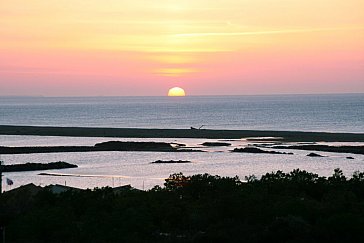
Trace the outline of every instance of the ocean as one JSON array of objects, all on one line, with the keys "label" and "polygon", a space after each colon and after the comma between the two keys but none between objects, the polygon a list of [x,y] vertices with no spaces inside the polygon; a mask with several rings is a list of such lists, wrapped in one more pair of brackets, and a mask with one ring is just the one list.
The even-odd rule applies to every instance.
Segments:
[{"label": "ocean", "polygon": [[[0,124],[7,125],[77,126],[84,127],[184,128],[204,126],[208,129],[245,129],[345,132],[364,133],[364,94],[337,95],[222,96],[152,97],[64,97],[57,98],[43,97],[0,97]],[[208,152],[188,152],[184,153],[168,152],[101,152],[1,155],[0,159],[7,164],[14,164],[30,162],[41,163],[64,161],[78,165],[80,167],[70,169],[42,171],[43,172],[59,174],[63,176],[39,175],[40,171],[5,173],[4,178],[9,178],[14,181],[14,185],[6,185],[3,181],[3,189],[8,190],[31,182],[37,185],[60,184],[82,188],[90,188],[108,186],[116,186],[128,184],[141,189],[149,189],[156,185],[161,185],[170,174],[181,172],[187,175],[206,173],[228,176],[238,175],[241,179],[253,174],[259,177],[265,173],[280,170],[288,172],[296,168],[304,169],[325,176],[330,176],[335,168],[341,168],[348,177],[356,170],[364,171],[364,155],[329,153],[319,152],[326,157],[318,158],[307,157],[308,151],[291,150],[295,155],[253,154],[231,153],[230,149],[247,146],[250,142],[243,139],[224,141],[233,144],[229,147],[203,148],[200,144],[207,141],[214,142],[222,140],[206,139],[110,138],[55,137],[47,136],[10,136],[0,135],[0,146],[40,146],[73,145],[92,145],[96,143],[113,140],[128,141],[150,141],[183,143],[189,146],[200,148]],[[151,164],[157,160],[191,160],[189,164]],[[354,160],[345,159],[350,155]]]},{"label": "ocean", "polygon": [[101,127],[168,128],[186,128],[203,126],[207,129],[242,129],[265,130],[323,131],[334,132],[353,132],[360,133],[364,132],[364,94],[340,94],[336,95],[283,95],[261,96],[197,96],[175,97],[61,97],[57,98],[47,97],[0,97],[0,125],[28,125],[61,126]]}]

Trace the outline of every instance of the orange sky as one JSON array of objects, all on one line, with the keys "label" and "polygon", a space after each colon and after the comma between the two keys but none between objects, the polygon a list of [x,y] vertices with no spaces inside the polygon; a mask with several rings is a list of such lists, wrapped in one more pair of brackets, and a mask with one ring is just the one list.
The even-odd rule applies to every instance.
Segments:
[{"label": "orange sky", "polygon": [[179,0],[135,0],[131,1],[115,0],[91,0],[85,1],[63,0],[5,0],[0,3],[0,95],[88,96],[101,95],[165,95],[170,87],[177,86],[183,87],[189,95],[216,95],[295,93],[331,93],[364,92],[364,0],[223,0]]}]

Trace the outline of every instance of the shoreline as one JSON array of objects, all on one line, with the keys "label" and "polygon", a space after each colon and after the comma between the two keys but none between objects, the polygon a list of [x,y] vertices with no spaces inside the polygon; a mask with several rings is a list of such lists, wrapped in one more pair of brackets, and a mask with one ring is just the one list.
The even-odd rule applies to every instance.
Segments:
[{"label": "shoreline", "polygon": [[113,128],[91,127],[65,127],[43,126],[22,126],[0,125],[0,135],[23,135],[46,136],[57,136],[80,137],[101,137],[124,138],[194,138],[217,139],[231,139],[254,138],[260,137],[262,138],[273,137],[275,141],[290,142],[364,142],[364,133],[341,133],[319,132],[287,131],[243,130],[232,130],[192,129],[157,129],[135,128]]}]

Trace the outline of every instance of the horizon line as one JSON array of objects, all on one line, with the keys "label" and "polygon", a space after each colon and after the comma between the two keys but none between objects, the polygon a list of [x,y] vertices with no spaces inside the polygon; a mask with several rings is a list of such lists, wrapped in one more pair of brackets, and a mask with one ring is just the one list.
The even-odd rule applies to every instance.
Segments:
[{"label": "horizon line", "polygon": [[336,92],[329,92],[327,93],[282,93],[260,94],[222,94],[194,95],[190,95],[175,97],[170,97],[166,95],[78,95],[80,96],[74,95],[69,96],[67,95],[57,95],[53,96],[41,95],[0,95],[0,98],[96,98],[101,97],[99,98],[106,97],[104,98],[130,97],[161,97],[174,98],[195,97],[213,97],[220,96],[218,97],[226,96],[230,96],[234,97],[241,96],[281,96],[304,95],[308,95],[306,96],[313,95],[364,95],[364,92],[344,92],[340,93]]}]

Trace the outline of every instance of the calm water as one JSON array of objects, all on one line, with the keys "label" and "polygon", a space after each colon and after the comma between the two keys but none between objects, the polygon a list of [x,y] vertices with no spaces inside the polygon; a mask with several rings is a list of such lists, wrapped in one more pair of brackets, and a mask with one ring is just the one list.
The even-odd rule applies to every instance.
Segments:
[{"label": "calm water", "polygon": [[[30,162],[39,163],[46,163],[56,161],[66,161],[80,166],[72,169],[41,171],[43,172],[67,174],[72,175],[66,177],[54,176],[41,176],[39,171],[27,172],[5,173],[5,177],[11,178],[15,184],[11,187],[3,185],[6,190],[28,183],[33,183],[37,185],[60,184],[83,188],[89,188],[107,186],[116,186],[130,184],[135,187],[147,189],[157,185],[163,185],[164,179],[173,173],[182,172],[187,175],[202,173],[216,174],[226,176],[233,176],[237,175],[241,178],[253,174],[260,176],[268,172],[280,170],[288,172],[296,168],[304,169],[325,176],[330,176],[335,168],[341,168],[348,177],[356,170],[364,171],[364,155],[359,155],[318,152],[328,157],[318,158],[307,157],[308,151],[286,151],[295,153],[292,155],[241,154],[229,152],[232,148],[245,146],[250,143],[245,140],[228,140],[232,147],[202,148],[208,152],[183,153],[141,152],[105,152],[71,153],[30,154],[12,155],[2,155],[1,158],[8,164],[14,164]],[[34,145],[38,146],[55,145],[92,145],[96,143],[110,140],[110,138],[53,137],[25,136],[0,136],[0,144],[4,146],[19,146]],[[200,147],[202,142],[220,140],[194,139],[136,139],[120,138],[119,141],[154,141],[183,143],[193,147]],[[150,164],[157,160],[189,160],[193,163],[185,164]],[[346,156],[353,156],[355,160],[347,160]],[[357,143],[354,145],[363,145],[363,143]]]},{"label": "calm water", "polygon": [[31,97],[0,97],[0,124],[19,125],[83,126],[102,127],[128,127],[151,128],[187,128],[194,126],[206,125],[206,128],[215,129],[243,129],[286,130],[348,132],[364,132],[364,94],[353,94],[351,95],[295,95],[273,96],[227,96],[161,97],[105,97],[53,98]]},{"label": "calm water", "polygon": [[[364,95],[351,95],[270,96],[194,97],[173,98],[163,97],[123,97],[71,98],[34,98],[0,97],[0,124],[19,125],[83,126],[104,127],[188,128],[192,126],[207,125],[207,128],[282,130],[364,132]],[[328,156],[323,158],[311,158],[306,156],[310,151],[292,151],[295,155],[271,155],[230,153],[231,148],[245,146],[249,143],[244,140],[231,140],[232,146],[206,149],[208,153],[170,153],[148,152],[110,152],[64,153],[14,155],[2,155],[1,159],[7,164],[34,162],[46,163],[56,161],[64,161],[77,164],[80,168],[44,171],[50,173],[62,173],[72,175],[67,177],[38,175],[40,171],[34,172],[5,173],[5,177],[11,178],[14,182],[12,188],[3,184],[6,190],[31,182],[37,185],[60,184],[84,188],[88,188],[129,184],[138,188],[150,188],[155,185],[161,185],[171,173],[182,172],[188,175],[199,173],[208,173],[229,176],[237,175],[242,177],[253,174],[259,176],[267,172],[282,170],[287,172],[297,168],[304,169],[325,176],[331,175],[334,169],[339,167],[349,176],[356,170],[364,171],[364,155],[328,153],[319,153]],[[111,140],[108,138],[52,137],[29,136],[0,136],[0,146],[88,145],[92,145],[99,142]],[[184,143],[190,146],[197,146],[208,139],[132,139],[122,138],[116,140],[127,141],[155,141]],[[192,160],[191,164],[150,164],[156,160],[180,160]],[[355,160],[348,160],[345,156],[353,156]]]}]

